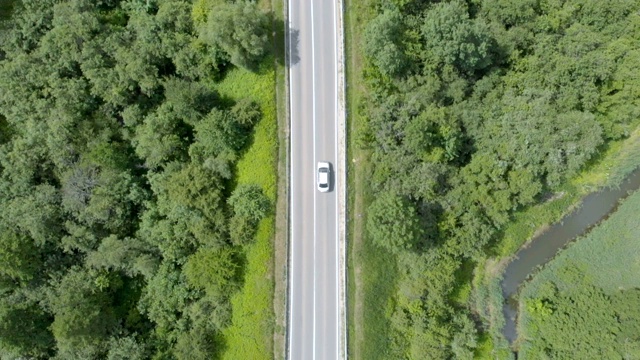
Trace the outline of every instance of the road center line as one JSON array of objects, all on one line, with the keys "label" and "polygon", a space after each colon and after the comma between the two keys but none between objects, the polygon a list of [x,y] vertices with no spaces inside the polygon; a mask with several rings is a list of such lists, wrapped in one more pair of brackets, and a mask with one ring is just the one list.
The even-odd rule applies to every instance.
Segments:
[{"label": "road center line", "polygon": [[316,77],[315,64],[315,37],[314,14],[314,4],[311,0],[311,31],[312,47],[311,51],[312,59],[312,107],[313,135],[313,176],[314,180],[313,199],[313,209],[314,214],[313,221],[313,297],[313,332],[313,344],[312,348],[313,354],[312,358],[315,360],[316,356],[316,253],[317,255],[316,246],[316,227],[317,218],[316,213],[317,207],[316,202],[317,192],[315,188],[316,176],[316,166],[317,162],[316,155],[316,98],[315,94],[316,90],[316,85],[315,81]]},{"label": "road center line", "polygon": [[[335,284],[336,288],[336,324],[338,328],[336,332],[336,355],[335,359],[340,359],[340,336],[341,332],[340,311],[340,262],[339,245],[340,241],[339,234],[339,205],[340,197],[338,189],[338,171],[334,171],[334,194],[336,198],[335,219],[335,238],[336,250],[335,254],[336,258],[336,280]],[[335,169],[338,170],[338,144],[339,140],[338,135],[338,103],[339,99],[338,90],[338,51],[337,26],[336,19],[337,15],[335,6],[336,2],[333,0],[333,20],[334,42],[337,46],[334,46],[334,64],[335,68],[334,72],[335,76],[335,90],[334,125],[335,125],[334,132],[335,142],[334,140],[335,148],[334,159]]]}]

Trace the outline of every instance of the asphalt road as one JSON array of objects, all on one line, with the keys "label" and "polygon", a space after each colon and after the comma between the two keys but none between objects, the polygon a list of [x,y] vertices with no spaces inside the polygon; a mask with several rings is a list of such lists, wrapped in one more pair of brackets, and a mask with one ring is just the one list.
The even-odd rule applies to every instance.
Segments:
[{"label": "asphalt road", "polygon": [[[341,358],[344,345],[342,338],[340,288],[338,198],[335,184],[338,161],[337,116],[338,110],[337,59],[337,5],[335,0],[289,0],[289,33],[290,119],[291,123],[290,142],[290,237],[288,355],[290,360],[336,360]],[[319,193],[316,183],[316,165],[318,161],[329,161],[332,165],[332,190],[327,193]]]}]

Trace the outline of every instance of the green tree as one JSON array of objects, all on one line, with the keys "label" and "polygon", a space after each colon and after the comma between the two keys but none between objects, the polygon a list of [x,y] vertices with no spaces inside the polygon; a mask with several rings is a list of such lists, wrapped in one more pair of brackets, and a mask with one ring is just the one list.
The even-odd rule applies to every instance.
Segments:
[{"label": "green tree", "polygon": [[367,56],[383,75],[392,77],[401,76],[408,67],[410,63],[408,58],[405,54],[403,42],[403,35],[404,29],[403,25],[402,14],[397,10],[386,10],[369,22],[363,36],[364,42],[364,51]]},{"label": "green tree", "polygon": [[455,65],[460,71],[472,73],[476,70],[487,68],[492,62],[492,54],[493,42],[488,26],[479,19],[470,20],[466,3],[460,1],[442,2],[435,5],[427,12],[421,29],[423,38],[425,42],[425,52],[424,59],[429,63],[436,65]]},{"label": "green tree", "polygon": [[457,359],[465,360],[466,359],[474,359],[474,351],[477,346],[477,331],[471,319],[463,314],[454,317],[453,322],[458,329],[455,334],[451,343],[452,351]]},{"label": "green tree", "polygon": [[141,312],[147,316],[156,326],[156,330],[162,340],[171,341],[175,338],[175,332],[187,331],[188,327],[186,320],[183,317],[183,313],[187,308],[189,303],[194,300],[197,296],[194,292],[190,290],[185,277],[180,268],[168,262],[163,262],[160,266],[158,270],[148,282],[144,289],[138,305]]},{"label": "green tree", "polygon": [[237,187],[227,201],[232,207],[235,215],[247,218],[254,222],[258,222],[266,216],[270,210],[271,205],[269,199],[264,194],[261,187],[255,184],[244,184]]},{"label": "green tree", "polygon": [[205,39],[211,46],[218,46],[228,54],[230,60],[234,65],[251,69],[255,67],[262,57],[267,54],[270,47],[268,34],[269,24],[267,15],[260,10],[256,3],[240,1],[232,3],[225,3],[214,8],[209,14],[207,23]]},{"label": "green tree", "polygon": [[128,337],[112,338],[109,344],[109,350],[106,359],[109,360],[143,360],[148,358],[148,355],[144,345],[139,342],[133,337],[127,336]]},{"label": "green tree", "polygon": [[[165,170],[162,174],[158,174],[150,177],[151,186],[157,197],[157,207],[159,211],[170,223],[176,232],[183,233],[179,236],[192,236],[198,245],[208,245],[223,244],[226,239],[226,213],[224,205],[223,186],[222,181],[208,170],[194,164],[176,167]],[[171,241],[170,237],[165,239]]]},{"label": "green tree", "polygon": [[101,277],[93,276],[83,269],[79,268],[73,268],[61,279],[53,283],[51,291],[48,297],[48,306],[54,317],[51,329],[56,340],[59,357],[70,359],[82,359],[93,358],[105,353],[110,334],[114,331],[117,324],[117,320],[114,315],[109,294],[102,289],[99,281]]},{"label": "green tree", "polygon": [[173,109],[169,103],[165,103],[145,118],[143,124],[135,129],[135,134],[134,143],[136,147],[136,154],[140,157],[145,160],[145,165],[150,168],[155,168],[163,165],[172,160],[185,161],[186,149],[189,139],[191,130],[189,126],[182,121],[181,114],[177,114]]},{"label": "green tree", "polygon": [[223,247],[218,249],[210,248],[203,248],[188,258],[184,268],[184,273],[189,284],[196,289],[203,289],[208,293],[217,297],[228,295],[232,289],[236,286],[235,279],[238,268],[237,260],[235,256],[235,251],[228,247]]},{"label": "green tree", "polygon": [[0,351],[16,358],[24,357],[45,358],[52,356],[55,343],[54,338],[49,328],[53,319],[38,304],[27,301],[21,296],[10,297],[4,294],[0,300]]},{"label": "green tree", "polygon": [[42,260],[38,249],[31,239],[8,228],[4,227],[0,229],[0,278],[6,279],[16,283],[25,283],[38,278],[42,270]]},{"label": "green tree", "polygon": [[366,226],[367,230],[371,236],[372,241],[377,245],[393,253],[397,253],[403,250],[412,250],[420,247],[423,234],[422,225],[413,205],[407,199],[392,193],[387,192],[381,194],[374,200],[369,208]]}]

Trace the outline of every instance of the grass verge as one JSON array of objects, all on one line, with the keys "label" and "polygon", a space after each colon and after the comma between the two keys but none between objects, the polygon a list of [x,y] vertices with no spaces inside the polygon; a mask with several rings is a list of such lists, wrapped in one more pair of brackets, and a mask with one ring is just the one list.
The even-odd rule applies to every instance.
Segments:
[{"label": "grass verge", "polygon": [[348,286],[347,293],[348,319],[348,357],[352,359],[385,359],[392,347],[392,341],[389,335],[388,311],[395,291],[396,267],[395,260],[368,241],[365,230],[365,210],[372,201],[372,197],[368,187],[367,177],[370,167],[368,151],[355,145],[354,139],[365,124],[357,112],[358,105],[363,99],[366,91],[362,77],[363,55],[360,47],[362,28],[367,20],[375,15],[368,1],[345,0],[345,24],[348,133],[347,158],[349,163],[348,180],[348,226],[347,230],[348,246]]},{"label": "grass verge", "polygon": [[[273,309],[274,282],[273,275],[273,259],[274,215],[270,216],[261,221],[254,243],[245,247],[246,263],[243,288],[231,297],[232,317],[231,325],[223,331],[224,345],[223,359],[271,359],[273,355],[274,314]],[[236,99],[248,97],[259,103],[262,113],[262,118],[255,128],[253,143],[237,164],[237,185],[251,183],[258,184],[271,201],[276,202],[277,128],[276,105],[274,92],[275,84],[275,74],[272,59],[267,59],[259,72],[253,73],[243,69],[232,69],[217,87],[221,96]]]},{"label": "grass verge", "polygon": [[288,264],[289,204],[288,199],[289,185],[288,160],[289,144],[288,86],[287,71],[285,61],[285,27],[286,21],[284,0],[271,0],[270,4],[273,17],[273,29],[275,78],[276,102],[279,146],[278,151],[278,173],[275,231],[274,244],[274,287],[273,300],[275,319],[273,338],[273,359],[286,359],[287,296],[288,282]]}]

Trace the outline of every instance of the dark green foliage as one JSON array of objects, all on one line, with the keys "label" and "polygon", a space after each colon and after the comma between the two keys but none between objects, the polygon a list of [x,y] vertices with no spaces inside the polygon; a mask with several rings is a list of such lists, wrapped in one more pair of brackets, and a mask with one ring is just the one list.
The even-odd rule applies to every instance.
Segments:
[{"label": "dark green foliage", "polygon": [[[469,285],[456,284],[455,271],[463,261],[485,259],[516,212],[542,201],[542,194],[555,191],[585,168],[611,140],[627,137],[638,123],[638,82],[637,70],[640,32],[637,2],[623,0],[610,2],[583,0],[559,1],[528,1],[494,0],[427,2],[406,0],[369,2],[374,16],[362,28],[365,85],[357,116],[363,119],[365,129],[355,136],[359,146],[368,149],[372,166],[369,186],[376,195],[367,210],[366,225],[369,240],[395,255],[401,277],[395,280],[396,292],[392,297],[388,318],[392,326],[386,330],[395,350],[409,358],[472,358],[477,336],[469,316],[453,302],[451,289]],[[546,304],[538,304],[541,311],[546,311]],[[600,353],[597,357],[604,358],[611,354]]]},{"label": "dark green foliage", "polygon": [[51,355],[55,342],[52,334],[48,328],[52,321],[51,315],[46,313],[39,305],[28,300],[23,296],[4,297],[0,303],[0,343],[4,352],[6,352],[16,357],[23,356],[30,356],[36,358],[45,358]]},{"label": "dark green foliage", "polygon": [[60,280],[53,283],[51,293],[48,297],[48,307],[55,319],[51,325],[51,330],[56,340],[58,355],[70,359],[92,358],[104,353],[109,336],[115,329],[117,322],[110,304],[109,291],[119,286],[118,278],[104,273],[91,274],[83,269],[72,269]]},{"label": "dark green foliage", "polygon": [[232,245],[240,236],[228,234],[234,217],[227,203],[237,204],[238,217],[249,224],[242,236],[253,237],[257,223],[270,209],[261,192],[239,190],[233,201],[229,199],[236,161],[251,140],[252,128],[262,117],[259,105],[247,99],[219,98],[214,83],[230,68],[229,59],[243,66],[256,65],[270,47],[267,16],[252,3],[223,4],[207,18],[219,18],[217,33],[200,38],[201,24],[194,24],[191,0],[139,0],[26,0],[0,6],[0,177],[0,319],[0,358],[61,359],[177,359],[213,358],[219,350],[213,341],[230,322],[230,295],[242,285],[238,279],[243,253]]},{"label": "dark green foliage", "polygon": [[3,281],[19,283],[25,283],[37,278],[42,266],[42,261],[38,250],[32,240],[28,237],[24,235],[18,234],[11,230],[3,227],[0,231],[0,261],[3,265],[0,271],[0,277]]}]

